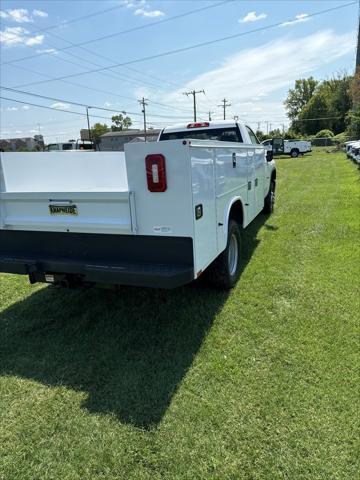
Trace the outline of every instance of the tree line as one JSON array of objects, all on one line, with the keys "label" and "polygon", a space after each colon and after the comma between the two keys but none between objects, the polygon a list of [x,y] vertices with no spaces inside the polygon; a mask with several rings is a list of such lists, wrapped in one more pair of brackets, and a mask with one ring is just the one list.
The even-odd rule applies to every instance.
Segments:
[{"label": "tree line", "polygon": [[320,137],[322,132],[325,136],[336,136],[345,138],[360,138],[360,69],[354,76],[344,74],[329,79],[318,81],[312,77],[295,80],[294,88],[289,89],[287,97],[284,103],[291,124],[289,129],[293,136],[313,136]]}]

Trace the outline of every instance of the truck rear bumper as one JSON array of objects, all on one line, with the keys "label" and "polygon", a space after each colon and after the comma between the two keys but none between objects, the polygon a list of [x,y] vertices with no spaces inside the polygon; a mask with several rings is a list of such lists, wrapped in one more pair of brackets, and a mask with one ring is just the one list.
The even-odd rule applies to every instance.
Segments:
[{"label": "truck rear bumper", "polygon": [[187,237],[166,237],[96,234],[86,234],[55,232],[37,232],[0,230],[0,271],[9,273],[28,274],[31,282],[46,282],[51,278],[54,283],[97,283],[142,286],[164,288],[173,288],[191,282],[194,278],[193,253],[192,239]]}]

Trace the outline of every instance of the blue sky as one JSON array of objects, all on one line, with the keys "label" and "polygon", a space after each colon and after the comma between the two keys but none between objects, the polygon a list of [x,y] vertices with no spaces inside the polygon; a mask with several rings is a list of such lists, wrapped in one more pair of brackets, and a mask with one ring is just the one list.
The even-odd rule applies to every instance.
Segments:
[{"label": "blue sky", "polygon": [[[190,89],[205,90],[205,95],[198,94],[199,117],[205,119],[210,109],[213,119],[221,118],[222,112],[218,105],[225,96],[231,104],[227,113],[229,118],[235,115],[266,131],[266,121],[273,127],[281,127],[287,120],[282,103],[295,79],[312,75],[320,80],[344,70],[350,72],[354,70],[356,33],[359,7],[357,3],[344,8],[312,17],[313,13],[347,4],[351,1],[308,0],[278,1],[221,1],[163,0],[60,1],[2,0],[1,5],[1,85],[60,99],[52,101],[3,90],[2,96],[18,100],[57,108],[52,111],[6,100],[1,100],[1,137],[34,136],[40,128],[47,142],[79,138],[79,128],[86,128],[86,117],[65,112],[74,111],[84,113],[84,107],[71,105],[65,100],[112,109],[115,113],[90,109],[91,122],[112,123],[95,115],[109,118],[118,111],[130,111],[135,127],[141,126],[141,110],[137,100],[143,96],[149,100],[147,109],[149,124],[155,127],[192,120],[192,101],[181,93]],[[209,45],[153,59],[138,61],[147,57],[240,33],[244,35]],[[85,71],[135,61],[127,66],[83,74]],[[203,10],[178,18],[172,18],[198,9]],[[72,45],[89,41],[82,48]],[[132,28],[136,31],[119,34]],[[52,80],[69,75],[68,79]],[[106,35],[112,38],[96,40]],[[278,26],[260,30],[274,24]]]}]

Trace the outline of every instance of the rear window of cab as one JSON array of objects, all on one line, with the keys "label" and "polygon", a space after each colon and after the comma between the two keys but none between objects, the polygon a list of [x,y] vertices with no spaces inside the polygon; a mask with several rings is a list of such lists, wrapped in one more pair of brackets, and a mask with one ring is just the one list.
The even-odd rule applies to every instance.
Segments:
[{"label": "rear window of cab", "polygon": [[161,133],[159,140],[162,141],[171,140],[186,139],[203,140],[207,140],[229,142],[243,142],[239,129],[236,127],[230,127],[226,128],[213,128],[197,130],[194,129],[190,130],[175,132],[165,132]]}]

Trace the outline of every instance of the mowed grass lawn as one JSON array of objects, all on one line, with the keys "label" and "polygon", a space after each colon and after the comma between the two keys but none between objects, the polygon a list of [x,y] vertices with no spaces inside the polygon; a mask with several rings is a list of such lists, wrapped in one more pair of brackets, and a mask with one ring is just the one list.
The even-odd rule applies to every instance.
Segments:
[{"label": "mowed grass lawn", "polygon": [[277,163],[278,183],[276,213],[270,217],[260,216],[246,232],[247,248],[244,269],[237,287],[228,294],[204,287],[189,286],[172,291],[124,288],[117,293],[103,290],[69,291],[28,284],[24,277],[0,274],[0,478],[4,480],[191,479],[334,479],[345,480],[357,478],[357,440],[359,408],[357,367],[359,363],[359,172],[343,153],[331,154],[319,150],[300,159],[280,158]]}]

